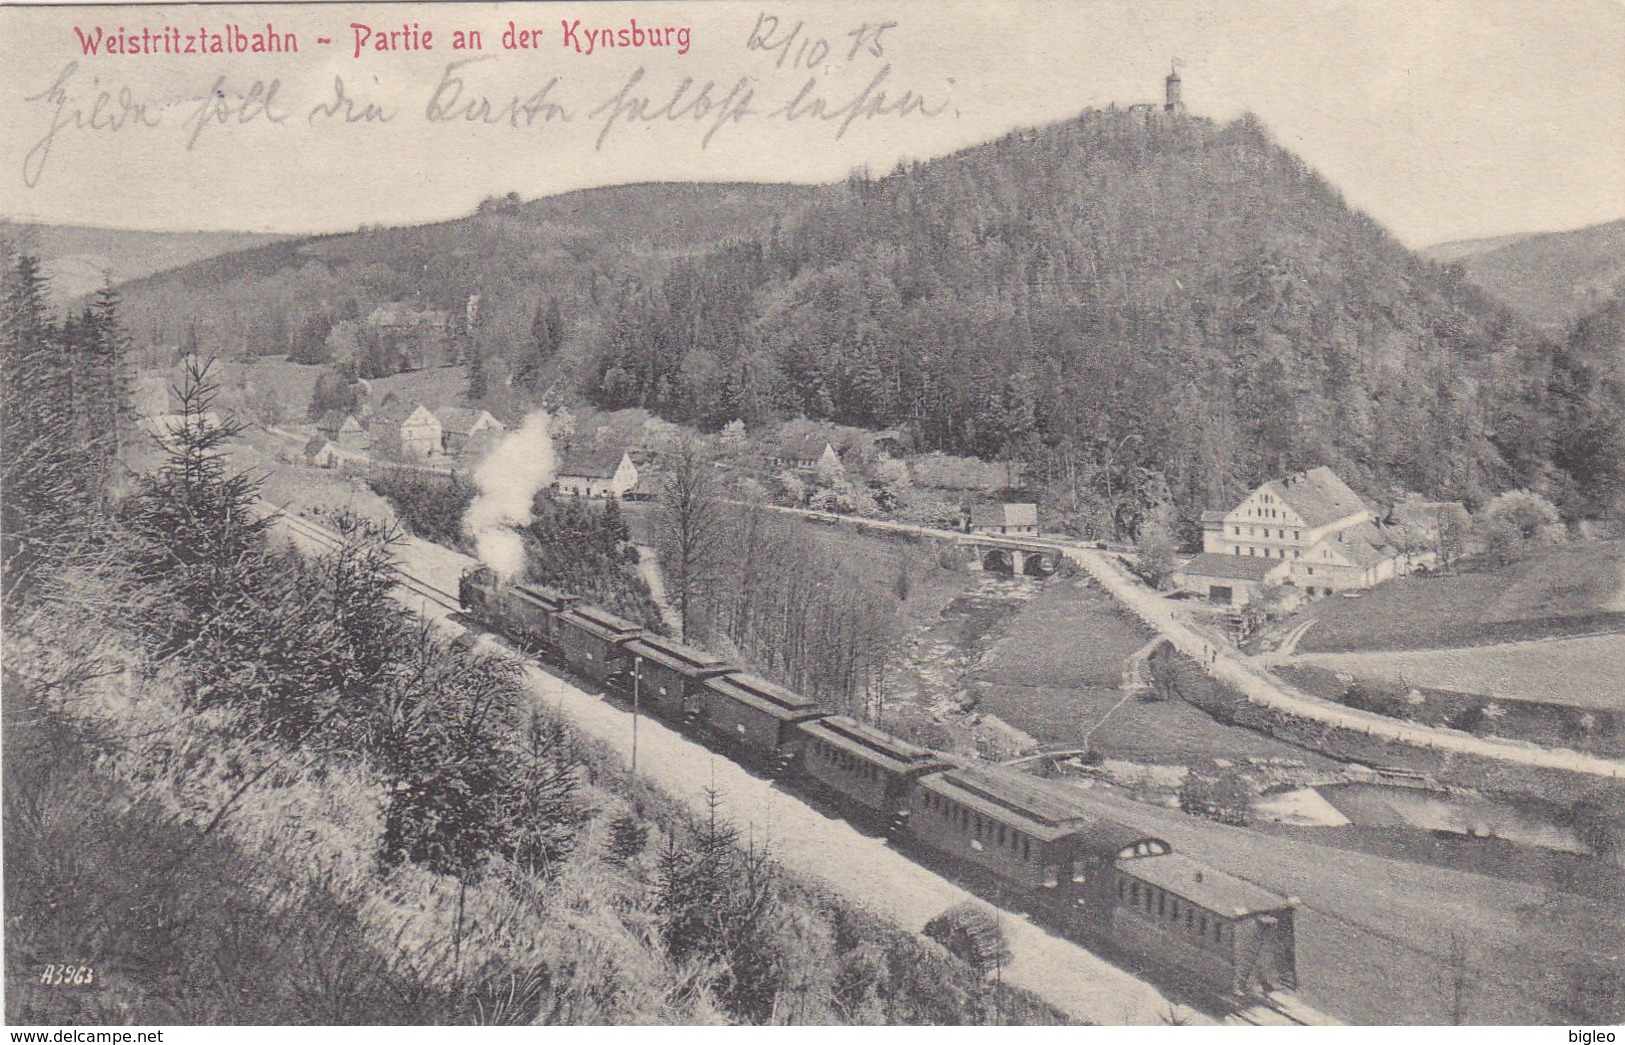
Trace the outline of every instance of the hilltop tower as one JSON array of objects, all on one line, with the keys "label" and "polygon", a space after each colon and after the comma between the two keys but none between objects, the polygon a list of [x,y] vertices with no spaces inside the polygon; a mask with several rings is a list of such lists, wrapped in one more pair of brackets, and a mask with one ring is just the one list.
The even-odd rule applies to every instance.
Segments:
[{"label": "hilltop tower", "polygon": [[1175,65],[1166,79],[1165,84],[1165,100],[1164,113],[1171,116],[1184,116],[1185,108],[1181,98],[1181,81]]}]

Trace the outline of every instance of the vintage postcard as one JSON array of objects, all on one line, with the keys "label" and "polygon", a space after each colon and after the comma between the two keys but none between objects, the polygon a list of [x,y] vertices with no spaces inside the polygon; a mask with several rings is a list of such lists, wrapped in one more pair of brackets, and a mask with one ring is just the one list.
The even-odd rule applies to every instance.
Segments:
[{"label": "vintage postcard", "polygon": [[0,326],[5,1021],[45,1040],[161,1041],[217,1025],[946,1025],[1169,1026],[1531,1026],[1601,1045],[1625,1015],[1625,7],[1615,1],[650,0],[646,2],[0,5]]}]

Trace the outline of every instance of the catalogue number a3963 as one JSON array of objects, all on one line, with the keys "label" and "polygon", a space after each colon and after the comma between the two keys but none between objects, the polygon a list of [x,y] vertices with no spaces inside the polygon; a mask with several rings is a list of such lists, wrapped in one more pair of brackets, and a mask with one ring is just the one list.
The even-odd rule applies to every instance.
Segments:
[{"label": "catalogue number a3963", "polygon": [[38,983],[48,986],[90,986],[96,982],[96,974],[94,968],[86,965],[60,964],[46,964],[41,967]]}]

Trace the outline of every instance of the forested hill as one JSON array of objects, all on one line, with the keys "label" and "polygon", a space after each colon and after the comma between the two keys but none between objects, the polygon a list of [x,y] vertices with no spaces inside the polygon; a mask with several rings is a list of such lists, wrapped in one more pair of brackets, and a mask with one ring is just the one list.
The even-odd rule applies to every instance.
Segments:
[{"label": "forested hill", "polygon": [[1625,291],[1625,219],[1573,230],[1438,245],[1422,252],[1436,261],[1460,263],[1468,279],[1536,324],[1554,332],[1567,332],[1579,318],[1600,308]]},{"label": "forested hill", "polygon": [[[495,198],[461,221],[277,243],[127,285],[124,317],[138,348],[182,345],[195,325],[200,346],[225,355],[288,352],[318,362],[331,347],[330,333],[390,300],[462,315],[478,294],[478,322],[459,351],[482,359],[492,408],[512,410],[551,387],[612,407],[638,405],[711,428],[740,417],[754,426],[798,414],[872,427],[913,426],[921,446],[1019,461],[1052,518],[1133,533],[1143,512],[1169,500],[1192,535],[1202,509],[1227,504],[1262,477],[1328,463],[1368,497],[1404,488],[1473,501],[1511,485],[1539,488],[1574,510],[1595,510],[1591,441],[1573,448],[1571,415],[1598,416],[1594,400],[1612,385],[1552,372],[1576,359],[1451,270],[1412,254],[1248,118],[1223,126],[1198,118],[1148,122],[1137,113],[1092,110],[1064,123],[1021,131],[953,155],[834,185],[639,185],[591,190],[530,202]],[[1584,387],[1586,408],[1552,401]]]},{"label": "forested hill", "polygon": [[302,347],[316,357],[333,325],[365,315],[381,303],[402,301],[463,316],[470,295],[481,297],[476,345],[486,356],[512,357],[526,349],[536,311],[556,299],[572,332],[590,336],[599,300],[616,280],[630,278],[675,255],[700,250],[771,220],[824,190],[794,185],[641,184],[579,191],[525,203],[515,196],[489,200],[467,218],[420,226],[364,228],[352,233],[290,239],[208,260],[123,285],[125,322],[138,349],[179,346],[193,334],[205,350],[231,356],[281,353]]},{"label": "forested hill", "polygon": [[620,287],[597,351],[590,394],[606,406],[641,404],[710,425],[782,411],[876,427],[915,421],[927,447],[1022,460],[1058,511],[1098,512],[1101,499],[1129,530],[1142,505],[1170,493],[1187,525],[1267,475],[1328,463],[1368,496],[1400,487],[1471,499],[1510,485],[1572,485],[1550,465],[1558,422],[1547,409],[1554,349],[1526,324],[1442,268],[1408,251],[1248,118],[1223,127],[1195,117],[1149,126],[1133,113],[1088,111],[1075,120],[1024,132],[874,179],[858,177],[780,225],[669,267],[661,280]]}]

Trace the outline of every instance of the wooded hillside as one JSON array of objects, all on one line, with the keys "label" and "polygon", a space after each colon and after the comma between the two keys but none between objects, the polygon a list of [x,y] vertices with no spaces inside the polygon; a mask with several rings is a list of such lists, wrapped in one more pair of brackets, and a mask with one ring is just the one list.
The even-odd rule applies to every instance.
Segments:
[{"label": "wooded hillside", "polygon": [[1227,504],[1263,477],[1327,463],[1368,496],[1399,486],[1472,501],[1507,485],[1551,485],[1564,500],[1574,479],[1550,467],[1554,440],[1562,439],[1547,413],[1553,349],[1538,333],[1450,272],[1408,251],[1248,118],[1223,126],[1195,118],[1150,127],[1129,113],[1089,111],[1072,121],[1024,132],[876,179],[859,176],[783,225],[670,267],[662,279],[620,288],[587,392],[606,405],[642,404],[708,425],[782,411],[871,426],[915,422],[927,448],[1019,459],[1061,513],[1104,500],[1120,528],[1131,530],[1153,501],[1170,496],[1189,530],[1202,508]]},{"label": "wooded hillside", "polygon": [[126,312],[137,346],[180,346],[192,336],[211,351],[326,360],[335,330],[358,323],[377,304],[400,299],[453,316],[461,341],[449,352],[479,363],[478,393],[504,401],[579,395],[605,407],[641,406],[710,429],[739,418],[754,426],[796,414],[874,428],[910,425],[920,448],[1018,461],[1050,518],[1092,521],[1072,529],[1132,535],[1147,514],[1169,505],[1189,538],[1204,508],[1226,505],[1262,478],[1326,463],[1367,497],[1409,490],[1476,503],[1512,486],[1544,491],[1572,514],[1603,510],[1588,460],[1550,396],[1578,383],[1551,340],[1448,269],[1410,252],[1248,118],[1223,126],[1196,117],[1149,125],[1139,114],[1092,110],[1064,123],[1018,132],[950,156],[829,187],[644,185],[585,191],[533,203],[493,199],[462,221],[276,244],[128,286]]}]

